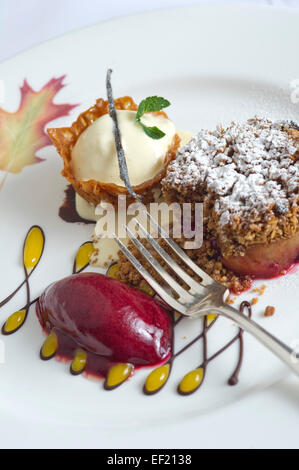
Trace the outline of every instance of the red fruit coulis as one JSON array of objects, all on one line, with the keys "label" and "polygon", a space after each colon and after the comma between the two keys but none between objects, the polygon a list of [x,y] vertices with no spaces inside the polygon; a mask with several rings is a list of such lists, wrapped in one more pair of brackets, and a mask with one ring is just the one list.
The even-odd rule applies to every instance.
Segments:
[{"label": "red fruit coulis", "polygon": [[90,374],[102,377],[106,375],[111,366],[120,363],[130,363],[137,367],[152,366],[163,363],[168,360],[172,353],[173,329],[171,317],[159,302],[140,291],[102,274],[90,273],[83,273],[70,276],[49,286],[36,302],[36,312],[41,325],[46,334],[54,331],[58,339],[58,346],[57,353],[58,357],[71,360],[79,347],[87,353],[87,365],[85,371]]}]

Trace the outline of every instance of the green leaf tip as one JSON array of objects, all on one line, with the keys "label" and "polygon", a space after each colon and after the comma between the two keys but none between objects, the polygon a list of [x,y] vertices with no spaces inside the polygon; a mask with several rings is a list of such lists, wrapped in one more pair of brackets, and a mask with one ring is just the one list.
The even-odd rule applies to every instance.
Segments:
[{"label": "green leaf tip", "polygon": [[155,96],[151,96],[141,101],[138,108],[136,116],[136,122],[141,126],[144,131],[150,138],[158,140],[165,136],[165,133],[156,127],[157,126],[151,127],[147,126],[141,122],[141,118],[145,113],[150,112],[156,112],[168,107],[171,103],[167,100],[162,97]]}]

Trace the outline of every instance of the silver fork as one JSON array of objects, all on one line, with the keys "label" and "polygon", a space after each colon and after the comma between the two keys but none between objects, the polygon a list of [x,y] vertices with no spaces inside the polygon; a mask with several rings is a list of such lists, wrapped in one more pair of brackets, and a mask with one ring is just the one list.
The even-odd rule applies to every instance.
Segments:
[{"label": "silver fork", "polygon": [[196,274],[201,278],[201,283],[197,282],[183,270],[136,219],[133,219],[140,229],[151,246],[171,269],[179,277],[191,288],[187,292],[161,265],[140,241],[128,228],[124,226],[131,241],[153,268],[164,280],[168,285],[179,297],[175,298],[160,285],[146,269],[132,254],[115,234],[114,237],[123,253],[153,289],[169,306],[183,315],[190,318],[199,318],[209,314],[216,314],[221,315],[233,321],[240,327],[251,334],[280,359],[294,372],[299,376],[299,355],[294,350],[267,331],[251,319],[243,315],[237,310],[225,303],[230,291],[214,280],[195,264],[175,241],[171,239],[150,214],[146,212],[148,219],[158,230],[159,234],[178,257]]}]

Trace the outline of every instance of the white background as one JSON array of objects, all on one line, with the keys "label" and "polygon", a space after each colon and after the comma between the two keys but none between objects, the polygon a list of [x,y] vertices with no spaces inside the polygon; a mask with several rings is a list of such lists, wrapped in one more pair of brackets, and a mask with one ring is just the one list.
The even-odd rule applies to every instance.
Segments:
[{"label": "white background", "polygon": [[[162,8],[167,8],[179,6],[196,5],[205,2],[201,0],[84,0],[0,0],[0,61],[10,57],[23,50],[47,40],[80,27],[110,19],[115,17]],[[235,3],[253,3],[257,4],[282,5],[289,7],[299,6],[299,0],[235,0]],[[224,3],[228,0],[220,0],[220,3]]]}]

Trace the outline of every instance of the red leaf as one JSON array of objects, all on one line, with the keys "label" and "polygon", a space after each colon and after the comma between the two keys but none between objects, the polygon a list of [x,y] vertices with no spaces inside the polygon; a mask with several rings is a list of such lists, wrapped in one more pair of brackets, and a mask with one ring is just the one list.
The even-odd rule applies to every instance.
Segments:
[{"label": "red leaf", "polygon": [[40,91],[34,91],[25,79],[21,90],[21,97],[19,109],[14,113],[10,113],[0,108],[0,170],[12,173],[19,173],[25,166],[34,164],[43,160],[36,156],[36,152],[46,146],[52,144],[45,131],[46,125],[51,121],[60,117],[69,115],[70,111],[78,105],[62,104],[55,104],[53,101],[58,92],[65,86],[63,83],[65,76],[51,79]]}]

